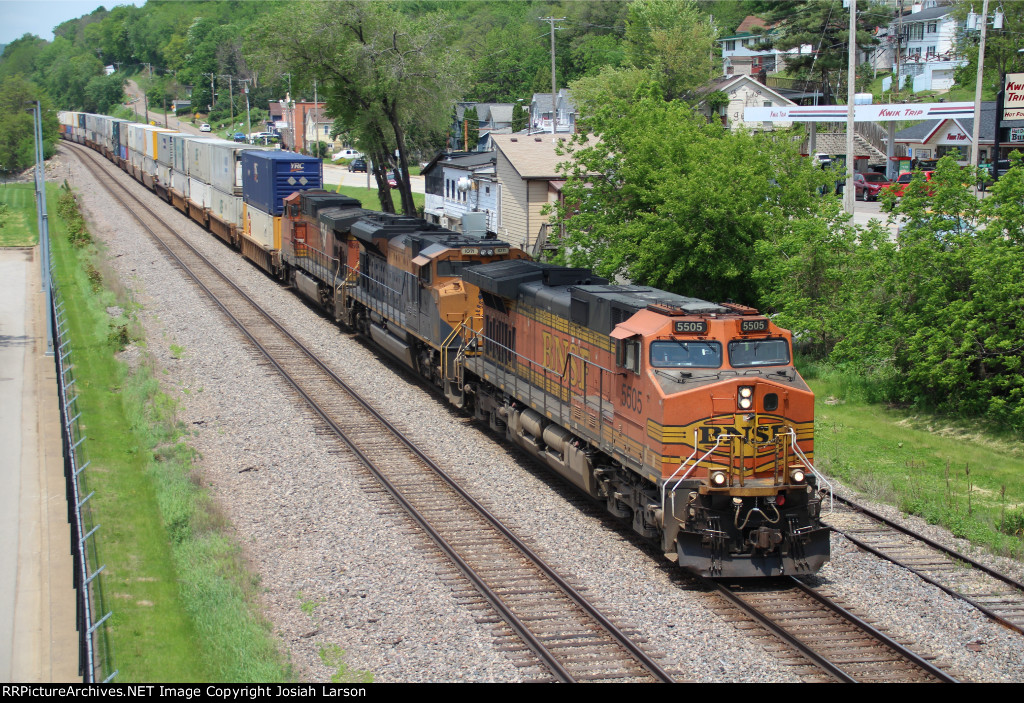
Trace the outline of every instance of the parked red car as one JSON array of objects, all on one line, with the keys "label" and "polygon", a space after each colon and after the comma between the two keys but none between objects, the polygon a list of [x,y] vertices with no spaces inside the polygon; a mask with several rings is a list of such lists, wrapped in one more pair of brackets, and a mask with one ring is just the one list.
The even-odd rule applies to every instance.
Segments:
[{"label": "parked red car", "polygon": [[[897,181],[887,187],[898,197],[902,197],[915,172],[908,172],[900,175]],[[926,183],[931,181],[934,171],[923,171]],[[933,190],[929,184],[927,191],[928,196],[934,195]]]},{"label": "parked red car", "polygon": [[880,191],[885,187],[892,184],[884,175],[873,172],[866,172],[864,173],[854,173],[854,179],[855,195],[857,200],[876,200]]}]

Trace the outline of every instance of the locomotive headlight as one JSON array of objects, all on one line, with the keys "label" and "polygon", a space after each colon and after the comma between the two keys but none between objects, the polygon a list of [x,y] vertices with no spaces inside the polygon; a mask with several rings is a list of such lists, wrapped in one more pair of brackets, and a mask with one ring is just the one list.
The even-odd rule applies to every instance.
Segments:
[{"label": "locomotive headlight", "polygon": [[802,483],[805,479],[805,473],[801,470],[794,470],[791,474],[791,479],[792,483]]},{"label": "locomotive headlight", "polygon": [[741,409],[746,410],[751,408],[753,404],[753,387],[749,386],[743,386],[739,388],[739,393],[738,404]]},{"label": "locomotive headlight", "polygon": [[712,472],[710,479],[712,484],[717,487],[721,487],[725,485],[726,481],[726,476],[724,472]]},{"label": "locomotive headlight", "polygon": [[739,386],[739,397],[735,400],[739,405],[739,409],[744,410],[749,410],[754,404],[754,386]]}]

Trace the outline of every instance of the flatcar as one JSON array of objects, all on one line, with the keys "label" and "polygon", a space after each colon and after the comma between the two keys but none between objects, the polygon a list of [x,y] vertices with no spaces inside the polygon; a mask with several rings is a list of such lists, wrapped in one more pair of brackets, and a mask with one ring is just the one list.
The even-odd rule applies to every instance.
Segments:
[{"label": "flatcar", "polygon": [[253,150],[83,113],[61,113],[61,136],[93,147],[341,324],[358,332],[443,391],[444,396],[594,498],[685,569],[714,578],[815,574],[829,558],[829,531],[821,524],[820,478],[813,466],[813,394],[792,365],[792,336],[752,308],[691,298],[643,286],[613,285],[589,271],[532,261],[526,253],[485,231],[453,231],[422,220],[364,210],[357,200],[322,190],[319,162],[296,154]]}]

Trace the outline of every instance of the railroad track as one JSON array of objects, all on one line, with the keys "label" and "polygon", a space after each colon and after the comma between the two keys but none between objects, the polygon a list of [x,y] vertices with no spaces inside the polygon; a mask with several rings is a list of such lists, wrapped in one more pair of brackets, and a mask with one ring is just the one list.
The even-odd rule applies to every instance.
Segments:
[{"label": "railroad track", "polygon": [[673,682],[672,676],[611,621],[350,388],[322,362],[212,264],[175,233],[160,216],[132,194],[111,172],[115,167],[85,147],[73,147],[73,152],[94,174],[101,185],[122,204],[216,304],[312,409],[458,568],[503,619],[554,681]]},{"label": "railroad track", "polygon": [[791,577],[786,579],[748,580],[741,582],[706,580],[722,596],[799,653],[816,668],[807,668],[801,674],[806,681],[872,682],[876,683],[899,682],[957,682],[951,676],[867,623],[796,579]]},{"label": "railroad track", "polygon": [[831,529],[845,537],[858,547],[900,566],[947,593],[970,604],[991,619],[1016,632],[1024,634],[1024,585],[972,559],[897,524],[850,500],[835,496],[842,508],[833,512],[829,520]]}]

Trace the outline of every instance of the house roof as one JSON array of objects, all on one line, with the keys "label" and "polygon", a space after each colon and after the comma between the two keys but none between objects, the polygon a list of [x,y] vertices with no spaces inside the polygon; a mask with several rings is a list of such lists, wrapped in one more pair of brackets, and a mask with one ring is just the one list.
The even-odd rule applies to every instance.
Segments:
[{"label": "house roof", "polygon": [[720,77],[715,79],[693,91],[694,96],[702,98],[713,92],[720,91],[727,92],[738,83],[745,82],[756,85],[758,89],[771,94],[779,98],[785,104],[795,105],[795,103],[777,90],[761,83],[751,76],[743,75],[733,75]]},{"label": "house roof", "polygon": [[751,33],[754,28],[768,28],[770,25],[763,19],[753,15],[749,15],[741,22],[736,31],[737,34],[746,33]]},{"label": "house roof", "polygon": [[729,40],[744,38],[748,38],[752,36],[758,36],[761,34],[753,32],[757,28],[764,28],[766,31],[771,29],[776,25],[770,25],[763,19],[754,15],[750,15],[745,18],[731,35],[721,37],[716,41],[721,42]]},{"label": "house roof", "polygon": [[[540,112],[551,111],[551,99],[552,95],[549,91],[548,93],[534,93],[531,102],[531,107]],[[567,89],[563,88],[558,90],[556,97],[557,102],[567,101],[571,109],[574,107],[570,93]]]},{"label": "house roof", "polygon": [[455,108],[456,120],[460,122],[463,120],[465,111],[472,107],[476,107],[478,120],[482,122],[511,122],[511,117],[513,108],[513,104],[509,103],[478,103],[466,102],[464,103],[457,103]]},{"label": "house roof", "polygon": [[448,166],[471,171],[478,168],[496,164],[496,156],[494,152],[458,152],[447,154],[440,151],[421,171],[421,175],[426,175],[436,167],[443,167]]},{"label": "house roof", "polygon": [[514,108],[513,104],[498,103],[490,105],[490,114],[492,123],[508,122],[512,122],[512,113]]},{"label": "house roof", "polygon": [[[491,140],[497,149],[502,152],[520,176],[524,179],[557,179],[564,178],[564,174],[558,174],[557,164],[570,160],[567,155],[556,154],[556,142],[566,143],[566,139],[562,137],[553,140],[550,134],[527,135],[517,134],[491,134]],[[593,142],[592,137],[588,144]]]},{"label": "house roof", "polygon": [[954,9],[948,5],[940,5],[935,7],[929,8],[916,13],[905,13],[903,16],[903,23],[934,20],[950,14]]}]

